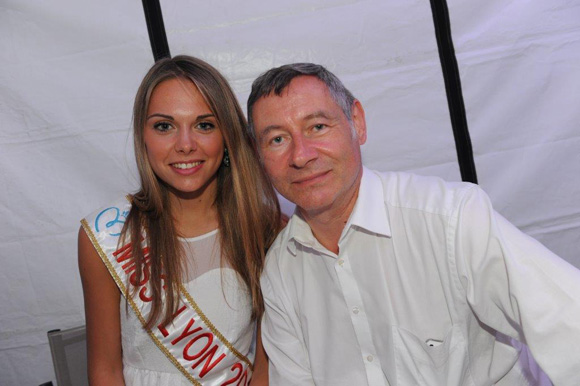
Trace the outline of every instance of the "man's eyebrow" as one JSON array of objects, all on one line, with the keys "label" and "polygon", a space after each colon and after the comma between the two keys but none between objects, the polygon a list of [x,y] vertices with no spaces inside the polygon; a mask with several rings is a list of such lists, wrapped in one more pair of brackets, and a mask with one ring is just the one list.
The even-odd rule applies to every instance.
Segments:
[{"label": "man's eyebrow", "polygon": [[279,125],[267,125],[258,135],[258,136],[260,140],[267,136],[271,131],[276,130],[281,128],[281,126]]},{"label": "man's eyebrow", "polygon": [[317,118],[333,119],[333,117],[329,116],[326,111],[320,110],[315,112],[314,112],[303,117],[302,120],[305,121]]},{"label": "man's eyebrow", "polygon": [[[331,116],[326,112],[322,110],[318,110],[305,116],[300,119],[303,121],[308,121],[313,119],[322,118],[330,120],[335,119],[335,118]],[[271,131],[281,129],[283,126],[274,124],[273,125],[269,125],[264,128],[258,135],[259,140],[261,140],[267,136]]]}]

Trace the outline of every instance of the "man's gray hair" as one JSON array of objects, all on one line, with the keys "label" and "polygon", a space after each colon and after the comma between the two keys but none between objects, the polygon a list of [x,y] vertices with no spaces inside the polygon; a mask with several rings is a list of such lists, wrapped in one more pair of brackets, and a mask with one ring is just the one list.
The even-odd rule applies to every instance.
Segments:
[{"label": "man's gray hair", "polygon": [[332,97],[336,103],[340,106],[348,120],[352,125],[352,106],[355,100],[352,94],[335,75],[320,65],[309,63],[296,63],[285,65],[271,69],[261,75],[253,82],[251,92],[247,103],[248,125],[248,131],[251,138],[255,139],[255,133],[253,125],[253,105],[261,98],[269,95],[273,92],[276,96],[280,96],[283,91],[293,79],[299,76],[313,76],[317,78],[327,86]]}]

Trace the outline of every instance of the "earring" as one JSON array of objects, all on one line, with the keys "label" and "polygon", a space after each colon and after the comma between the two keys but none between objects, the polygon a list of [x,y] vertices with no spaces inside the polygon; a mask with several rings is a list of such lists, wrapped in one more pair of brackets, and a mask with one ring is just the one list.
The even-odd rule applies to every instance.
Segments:
[{"label": "earring", "polygon": [[230,160],[228,150],[226,147],[224,150],[223,162],[222,160],[224,166],[227,167],[231,166],[230,165]]}]

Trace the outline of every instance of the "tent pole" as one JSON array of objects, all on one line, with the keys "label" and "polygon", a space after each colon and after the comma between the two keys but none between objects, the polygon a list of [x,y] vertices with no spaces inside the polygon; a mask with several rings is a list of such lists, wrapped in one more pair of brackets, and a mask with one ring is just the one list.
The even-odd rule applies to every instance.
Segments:
[{"label": "tent pole", "polygon": [[142,0],[146,20],[149,37],[153,55],[155,61],[167,57],[171,57],[166,34],[159,0]]},{"label": "tent pole", "polygon": [[432,11],[437,42],[447,96],[449,111],[454,135],[459,166],[462,180],[474,183],[477,183],[477,179],[471,141],[469,134],[458,66],[456,58],[452,39],[448,8],[445,0],[430,0]]}]

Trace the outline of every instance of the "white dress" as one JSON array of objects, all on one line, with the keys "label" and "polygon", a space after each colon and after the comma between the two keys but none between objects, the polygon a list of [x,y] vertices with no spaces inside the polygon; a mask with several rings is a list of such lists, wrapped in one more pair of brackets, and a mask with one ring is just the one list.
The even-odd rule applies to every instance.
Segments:
[{"label": "white dress", "polygon": [[[183,285],[202,310],[226,339],[243,354],[254,349],[255,324],[251,320],[251,297],[239,274],[229,267],[220,269],[220,251],[218,230],[194,238],[182,239],[188,263],[187,278]],[[120,301],[121,317],[121,325],[124,373],[126,386],[171,386],[190,385],[190,383],[157,347],[146,332],[129,306],[127,312],[124,297]]]}]

